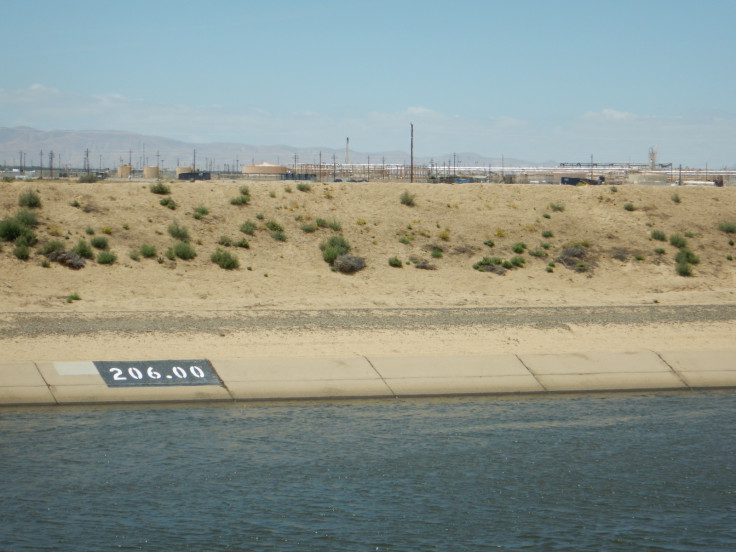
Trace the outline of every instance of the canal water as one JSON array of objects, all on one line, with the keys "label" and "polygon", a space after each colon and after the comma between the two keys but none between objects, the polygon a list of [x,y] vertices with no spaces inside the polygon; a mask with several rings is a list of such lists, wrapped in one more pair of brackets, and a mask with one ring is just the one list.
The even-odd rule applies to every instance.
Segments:
[{"label": "canal water", "polygon": [[5,550],[281,550],[394,550],[398,551],[497,550],[736,550],[736,391],[572,395],[536,397],[169,405],[0,409],[0,549]]}]

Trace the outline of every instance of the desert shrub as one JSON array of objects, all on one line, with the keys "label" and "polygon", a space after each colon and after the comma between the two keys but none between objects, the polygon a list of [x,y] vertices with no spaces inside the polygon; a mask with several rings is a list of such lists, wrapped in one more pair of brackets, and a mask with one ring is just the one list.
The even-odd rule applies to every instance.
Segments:
[{"label": "desert shrub", "polygon": [[301,228],[303,232],[308,233],[312,233],[316,231],[318,226],[314,223],[304,223],[306,224],[302,224]]},{"label": "desert shrub", "polygon": [[683,263],[683,262],[695,265],[699,263],[699,257],[693,252],[687,248],[681,248],[677,253],[675,257],[675,262],[678,263]]},{"label": "desert shrub", "polygon": [[156,249],[154,245],[144,243],[140,247],[140,251],[141,255],[145,258],[151,258],[156,256]]},{"label": "desert shrub", "polygon": [[634,256],[635,260],[640,261],[644,259],[644,258],[642,254],[635,254]]},{"label": "desert shrub", "polygon": [[630,212],[635,210],[635,207],[633,203],[628,202],[624,204],[624,208],[625,210]]},{"label": "desert shrub", "polygon": [[4,183],[10,183],[15,181],[15,179],[13,176],[7,175],[3,175],[1,179],[0,180],[1,181]]},{"label": "desert shrub", "polygon": [[13,218],[17,221],[24,226],[28,228],[35,228],[38,224],[38,219],[36,213],[25,208],[18,210],[15,214]]},{"label": "desert shrub", "polygon": [[19,243],[17,243],[12,252],[14,256],[20,260],[27,260],[30,256],[30,249],[28,245],[22,241]]},{"label": "desert shrub", "polygon": [[139,250],[131,250],[129,254],[129,258],[130,256],[131,260],[138,261],[140,260],[140,257],[141,255]]},{"label": "desert shrub", "polygon": [[56,240],[52,240],[45,243],[38,249],[39,253],[45,256],[55,251],[64,250],[64,246],[60,241]]},{"label": "desert shrub", "polygon": [[566,209],[564,203],[556,202],[554,203],[550,203],[548,207],[548,208],[554,212],[562,212]]},{"label": "desert shrub", "polygon": [[669,243],[673,246],[678,248],[682,248],[686,247],[687,243],[686,239],[682,235],[678,234],[672,234],[669,238]]},{"label": "desert shrub", "polygon": [[31,190],[28,190],[23,192],[19,195],[18,204],[20,207],[35,208],[41,208],[41,200],[39,195],[35,191]]},{"label": "desert shrub", "polygon": [[432,264],[426,259],[414,257],[410,258],[416,269],[427,270],[435,270],[438,268]]},{"label": "desert shrub", "polygon": [[102,226],[100,230],[103,234],[107,234],[108,235],[112,234],[112,228],[109,226]]},{"label": "desert shrub", "polygon": [[186,241],[180,241],[175,243],[173,247],[173,252],[175,256],[183,260],[190,260],[196,257],[196,252],[194,248]]},{"label": "desert shrub", "polygon": [[257,215],[256,213],[256,218],[259,220],[263,220],[265,217],[263,213],[258,213]]},{"label": "desert shrub", "polygon": [[438,237],[444,241],[449,241],[450,239],[450,232],[449,228],[445,228],[445,229],[441,231],[438,235]]},{"label": "desert shrub", "polygon": [[98,177],[92,174],[88,174],[86,175],[82,175],[78,177],[77,182],[80,183],[94,183],[98,182]]},{"label": "desert shrub", "polygon": [[221,267],[221,268],[229,270],[236,269],[239,267],[239,262],[238,258],[233,255],[229,252],[220,248],[217,248],[216,251],[211,254],[211,261]]},{"label": "desert shrub", "polygon": [[413,240],[413,236],[407,234],[403,234],[398,240],[401,244],[408,245]]},{"label": "desert shrub", "polygon": [[323,228],[327,228],[328,226],[328,222],[326,219],[318,217],[315,221],[318,227]]},{"label": "desert shrub", "polygon": [[405,190],[401,195],[400,197],[400,201],[402,205],[409,206],[414,206],[415,204],[415,194],[412,194],[407,191],[409,190]]},{"label": "desert shrub", "polygon": [[171,210],[175,210],[177,206],[174,200],[170,196],[168,197],[163,198],[159,201],[160,205],[164,206],[170,209]]},{"label": "desert shrub", "polygon": [[240,206],[249,204],[250,200],[250,196],[246,194],[241,194],[241,195],[234,197],[230,199],[230,204]]},{"label": "desert shrub", "polygon": [[494,232],[494,236],[499,237],[505,237],[506,233],[505,229],[501,228],[497,228]]},{"label": "desert shrub", "polygon": [[678,275],[687,277],[692,275],[692,265],[686,262],[682,262],[680,263],[676,263],[675,268],[676,272]]},{"label": "desert shrub", "polygon": [[520,254],[524,252],[525,251],[527,247],[525,243],[523,242],[517,242],[511,246],[511,250],[515,253]]},{"label": "desert shrub", "polygon": [[194,208],[193,217],[194,218],[198,220],[209,213],[209,211],[207,207],[201,205]]},{"label": "desert shrub", "polygon": [[551,215],[550,214],[545,212],[542,216],[546,219],[550,219],[551,217]]},{"label": "desert shrub", "polygon": [[189,242],[189,234],[187,228],[178,224],[179,223],[175,221],[168,225],[168,231],[169,235],[175,239],[185,242]]},{"label": "desert shrub", "polygon": [[232,240],[229,236],[223,235],[218,239],[218,244],[227,247],[232,246]]},{"label": "desert shrub", "polygon": [[311,185],[308,183],[298,183],[296,186],[297,190],[301,191],[302,192],[307,192],[311,190]]},{"label": "desert shrub", "polygon": [[[173,247],[168,247],[164,254],[166,258],[173,261],[176,257]],[[163,262],[163,261],[160,257],[159,259],[159,263]]]},{"label": "desert shrub", "polygon": [[70,293],[66,298],[66,303],[72,303],[70,302],[81,300],[81,296],[76,292],[72,292],[74,293]]},{"label": "desert shrub", "polygon": [[443,256],[443,252],[441,248],[435,247],[434,247],[431,252],[431,256],[436,259],[442,258]]},{"label": "desert shrub", "polygon": [[545,230],[541,232],[541,236],[545,238],[549,238],[553,237],[553,232],[550,230]]},{"label": "desert shrub", "polygon": [[664,231],[658,230],[654,229],[656,230],[652,230],[650,235],[652,239],[660,241],[666,241],[666,235]]},{"label": "desert shrub", "polygon": [[79,269],[85,267],[85,260],[78,254],[72,251],[57,250],[51,252],[46,255],[48,260],[56,262],[73,269]]},{"label": "desert shrub", "polygon": [[241,185],[239,189],[240,194],[246,196],[250,196],[250,191],[248,186],[246,185]]},{"label": "desert shrub", "polygon": [[287,240],[286,234],[285,234],[283,230],[276,230],[271,232],[271,236],[274,240],[283,242]]},{"label": "desert shrub", "polygon": [[242,248],[248,249],[250,248],[249,243],[245,238],[241,238],[241,239],[236,242],[235,241],[235,246]]},{"label": "desert shrub", "polygon": [[690,231],[687,231],[683,233],[686,238],[692,238],[696,235],[694,233]]},{"label": "desert shrub", "polygon": [[491,247],[491,248],[495,246],[495,242],[493,240],[489,239],[483,242],[485,246]]},{"label": "desert shrub", "polygon": [[158,181],[150,186],[150,191],[155,194],[164,195],[170,194],[170,189],[167,185],[160,181]]},{"label": "desert shrub", "polygon": [[23,224],[15,217],[6,217],[0,221],[0,238],[4,241],[14,241],[29,228]]},{"label": "desert shrub", "polygon": [[679,194],[675,193],[673,195],[672,193],[671,199],[675,204],[679,204],[681,201]]},{"label": "desert shrub", "polygon": [[91,245],[95,248],[100,250],[104,250],[108,249],[108,239],[103,236],[95,236],[90,239]]},{"label": "desert shrub", "polygon": [[485,271],[492,271],[495,266],[501,266],[503,262],[501,258],[497,257],[483,257],[480,261],[476,262],[473,266],[474,270]]},{"label": "desert shrub", "polygon": [[723,232],[729,234],[736,233],[736,222],[730,221],[725,221],[718,224],[718,229]]},{"label": "desert shrub", "polygon": [[525,263],[525,261],[524,257],[519,256],[515,256],[508,260],[512,266],[518,268],[523,267]]},{"label": "desert shrub", "polygon": [[98,253],[97,259],[97,263],[102,264],[111,264],[115,262],[117,258],[114,252],[103,250]]},{"label": "desert shrub", "polygon": [[73,253],[75,253],[81,257],[87,259],[91,259],[94,257],[92,249],[90,245],[84,239],[80,239],[72,250]]},{"label": "desert shrub", "polygon": [[337,219],[333,219],[329,221],[328,221],[327,225],[331,230],[336,231],[340,231],[341,229],[341,224]]},{"label": "desert shrub", "polygon": [[540,245],[541,248],[545,250],[546,250],[550,249],[551,245],[549,242],[541,242]]},{"label": "desert shrub", "polygon": [[94,235],[95,233],[94,229],[90,226],[87,226],[85,230],[85,233],[88,235]]},{"label": "desert shrub", "polygon": [[283,232],[283,227],[277,222],[273,220],[269,220],[267,221],[266,221],[265,225],[267,229],[273,232]]},{"label": "desert shrub", "polygon": [[392,267],[399,268],[403,267],[403,264],[401,260],[396,257],[392,257],[388,259],[388,265]]},{"label": "desert shrub", "polygon": [[361,270],[366,267],[365,259],[361,257],[349,255],[340,255],[335,260],[333,264],[334,269],[342,273],[351,274]]},{"label": "desert shrub", "polygon": [[[290,185],[286,185],[284,188],[284,191],[288,193],[292,193],[293,190],[292,189]],[[275,193],[274,196],[275,198]]]},{"label": "desert shrub", "polygon": [[347,254],[350,250],[350,246],[347,240],[343,236],[335,235],[330,237],[321,243],[319,247],[322,252],[323,258],[326,262],[332,265],[337,257]]},{"label": "desert shrub", "polygon": [[655,248],[654,251],[657,255],[661,255],[665,254],[665,249],[663,248]]},{"label": "desert shrub", "polygon": [[239,228],[242,233],[249,235],[254,235],[255,231],[257,227],[256,223],[253,222],[249,220],[246,220]]},{"label": "desert shrub", "polygon": [[534,249],[536,250],[531,250],[529,251],[529,255],[535,257],[543,257],[547,255],[548,254],[544,251],[539,249]]}]

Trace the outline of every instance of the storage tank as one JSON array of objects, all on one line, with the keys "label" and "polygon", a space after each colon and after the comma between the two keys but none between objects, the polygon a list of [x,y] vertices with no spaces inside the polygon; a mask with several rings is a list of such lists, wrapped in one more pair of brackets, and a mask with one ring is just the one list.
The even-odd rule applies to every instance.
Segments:
[{"label": "storage tank", "polygon": [[131,164],[121,164],[118,168],[117,173],[117,177],[122,178],[130,178],[131,176]]},{"label": "storage tank", "polygon": [[159,178],[159,167],[157,166],[144,166],[143,170],[143,174],[144,178],[148,178],[155,179]]}]

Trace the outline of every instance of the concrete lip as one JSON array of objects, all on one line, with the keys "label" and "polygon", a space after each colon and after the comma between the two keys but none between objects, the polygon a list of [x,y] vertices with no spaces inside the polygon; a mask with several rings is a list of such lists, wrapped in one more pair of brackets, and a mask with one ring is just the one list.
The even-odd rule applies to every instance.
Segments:
[{"label": "concrete lip", "polygon": [[55,404],[55,400],[34,362],[18,362],[7,364],[0,364],[0,405],[23,404],[34,405]]},{"label": "concrete lip", "polygon": [[703,388],[736,387],[736,355],[733,351],[685,352],[668,351],[661,353],[661,357],[689,386]]}]

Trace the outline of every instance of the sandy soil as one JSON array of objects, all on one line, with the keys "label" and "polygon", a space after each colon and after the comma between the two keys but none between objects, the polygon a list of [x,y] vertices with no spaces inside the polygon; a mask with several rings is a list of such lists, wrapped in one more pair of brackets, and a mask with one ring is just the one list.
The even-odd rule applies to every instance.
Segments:
[{"label": "sandy soil", "polygon": [[[728,259],[736,250],[730,243],[736,236],[718,230],[719,222],[736,220],[736,188],[631,186],[571,187],[544,185],[361,183],[312,183],[309,192],[297,191],[296,183],[225,181],[168,183],[177,210],[160,205],[161,196],[151,193],[148,181],[87,183],[42,181],[0,184],[0,219],[15,214],[20,192],[36,189],[42,201],[36,231],[40,244],[56,239],[70,249],[81,239],[106,235],[118,261],[109,266],[90,261],[79,271],[53,263],[45,268],[38,253],[25,262],[15,258],[12,243],[3,243],[0,253],[0,312],[93,315],[112,312],[143,317],[171,312],[194,318],[224,310],[354,309],[665,305],[736,305],[736,262]],[[20,359],[124,358],[280,356],[358,353],[417,354],[466,353],[640,349],[671,344],[673,348],[731,348],[735,328],[732,320],[683,324],[645,319],[635,324],[588,323],[557,328],[474,326],[423,328],[421,323],[383,330],[292,328],[285,332],[267,328],[230,329],[220,336],[194,330],[179,334],[170,325],[160,331],[102,332],[24,336],[0,334],[0,361]],[[352,246],[351,254],[366,258],[366,268],[352,276],[333,272],[323,260],[318,244],[334,233],[342,234]],[[650,238],[654,229],[688,236],[688,246],[700,259],[689,278],[675,272],[675,246]],[[501,275],[474,270],[472,265],[487,255],[510,259],[517,242],[525,242],[524,266]],[[166,229],[174,220],[187,228],[198,257],[189,261],[167,259],[163,253],[175,242]],[[248,240],[250,248],[226,247],[241,261],[239,270],[224,270],[209,260],[221,237]],[[570,243],[584,243],[585,256],[566,266],[558,261],[549,273],[548,267]],[[324,228],[308,234],[300,227],[319,218],[340,221],[340,232]],[[129,253],[144,243],[156,246],[156,258],[132,260]],[[286,242],[275,241],[263,224],[272,219],[284,227]],[[243,207],[229,204],[245,183],[250,189],[251,202]],[[258,224],[254,236],[243,235],[238,227],[248,219]],[[414,207],[401,204],[399,197],[405,189],[416,196]],[[192,217],[196,206],[205,206],[209,212],[198,220]],[[435,270],[416,269],[419,259],[435,265]],[[387,264],[390,257],[402,259],[402,269]],[[65,299],[75,291],[82,299],[69,303]],[[442,249],[442,258],[432,258],[433,248]]]}]

